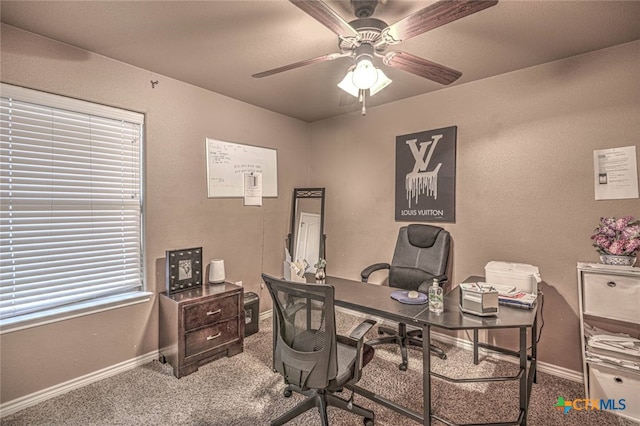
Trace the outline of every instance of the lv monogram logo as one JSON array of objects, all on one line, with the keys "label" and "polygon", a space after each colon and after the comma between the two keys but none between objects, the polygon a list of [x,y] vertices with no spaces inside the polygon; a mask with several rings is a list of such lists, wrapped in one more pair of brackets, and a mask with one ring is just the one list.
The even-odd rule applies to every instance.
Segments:
[{"label": "lv monogram logo", "polygon": [[[434,135],[431,141],[423,142],[420,143],[420,149],[417,145],[417,139],[408,140],[406,143],[410,149],[415,161],[414,167],[411,174],[415,174],[419,172],[424,172],[427,168],[433,153],[439,140],[444,136],[442,135]],[[429,146],[431,147],[427,153]]]},{"label": "lv monogram logo", "polygon": [[418,204],[419,195],[424,193],[427,196],[432,196],[437,200],[437,184],[438,172],[443,163],[438,163],[433,170],[427,171],[430,162],[434,151],[439,141],[444,135],[433,135],[430,141],[420,142],[419,147],[417,139],[407,140],[406,142],[414,158],[415,163],[412,171],[406,175],[405,184],[408,204],[410,208],[412,198]]}]

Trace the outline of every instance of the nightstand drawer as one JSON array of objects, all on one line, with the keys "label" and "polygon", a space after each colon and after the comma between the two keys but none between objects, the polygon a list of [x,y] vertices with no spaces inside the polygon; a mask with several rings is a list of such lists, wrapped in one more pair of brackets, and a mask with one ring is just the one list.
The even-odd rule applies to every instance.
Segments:
[{"label": "nightstand drawer", "polygon": [[239,334],[237,317],[233,319],[215,324],[211,326],[187,333],[185,336],[185,358],[202,353],[238,339]]},{"label": "nightstand drawer", "polygon": [[226,297],[190,305],[184,308],[184,314],[185,332],[209,324],[235,317],[238,315],[239,295]]},{"label": "nightstand drawer", "polygon": [[584,314],[600,316],[636,323],[640,323],[640,283],[640,278],[629,276],[622,276],[610,274],[585,273],[583,278],[584,282]]}]

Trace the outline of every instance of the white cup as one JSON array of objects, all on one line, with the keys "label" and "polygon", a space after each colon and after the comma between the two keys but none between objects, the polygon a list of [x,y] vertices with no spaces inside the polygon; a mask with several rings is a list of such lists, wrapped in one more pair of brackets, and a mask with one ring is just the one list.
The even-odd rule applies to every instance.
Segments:
[{"label": "white cup", "polygon": [[225,278],[225,268],[223,259],[215,259],[210,262],[209,278],[209,282],[214,283],[220,283],[224,282]]}]

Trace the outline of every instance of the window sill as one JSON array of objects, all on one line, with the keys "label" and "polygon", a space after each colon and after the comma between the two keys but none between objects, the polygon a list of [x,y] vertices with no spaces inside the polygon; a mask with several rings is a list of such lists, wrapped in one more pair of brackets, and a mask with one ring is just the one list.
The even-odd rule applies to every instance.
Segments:
[{"label": "window sill", "polygon": [[12,318],[6,318],[0,322],[0,334],[10,333],[33,327],[40,326],[56,322],[94,314],[146,302],[152,299],[153,293],[149,292],[137,292],[132,294],[120,295],[120,296],[77,304],[72,307],[63,307],[49,310],[45,312],[34,313]]}]

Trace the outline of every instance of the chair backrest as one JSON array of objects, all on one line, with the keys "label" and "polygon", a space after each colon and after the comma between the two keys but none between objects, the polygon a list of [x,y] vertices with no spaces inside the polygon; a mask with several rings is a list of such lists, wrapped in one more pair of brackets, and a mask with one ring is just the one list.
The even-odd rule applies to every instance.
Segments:
[{"label": "chair backrest", "polygon": [[450,233],[441,227],[419,224],[413,224],[400,228],[396,246],[390,268],[389,277],[389,286],[412,290],[417,290],[421,283],[446,274],[449,254],[450,240]]},{"label": "chair backrest", "polygon": [[283,280],[262,274],[263,279],[272,298],[275,321],[276,333],[274,356],[274,366],[278,372],[284,376],[286,382],[304,389],[324,389],[337,376],[337,343],[334,304],[334,289],[331,285],[298,283]]}]

